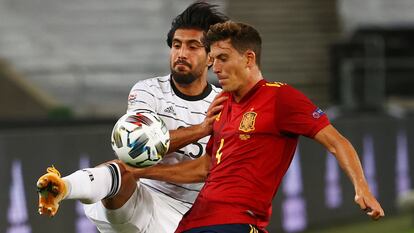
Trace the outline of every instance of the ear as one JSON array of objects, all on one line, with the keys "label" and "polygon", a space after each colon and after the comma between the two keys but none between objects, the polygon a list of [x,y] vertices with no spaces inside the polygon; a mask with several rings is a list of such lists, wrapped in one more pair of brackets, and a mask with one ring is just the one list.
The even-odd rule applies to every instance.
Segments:
[{"label": "ear", "polygon": [[252,50],[248,50],[245,52],[245,56],[247,60],[246,66],[250,68],[256,65],[256,55],[254,51]]},{"label": "ear", "polygon": [[213,65],[214,59],[212,56],[211,57],[209,52],[207,56],[208,56],[207,60],[208,58],[207,65],[209,67],[211,67]]}]

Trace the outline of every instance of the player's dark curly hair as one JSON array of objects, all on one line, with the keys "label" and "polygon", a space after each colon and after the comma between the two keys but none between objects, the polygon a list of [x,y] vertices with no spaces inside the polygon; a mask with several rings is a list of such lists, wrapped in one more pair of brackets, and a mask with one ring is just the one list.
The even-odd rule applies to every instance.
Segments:
[{"label": "player's dark curly hair", "polygon": [[256,55],[256,63],[260,68],[260,64],[261,50],[262,40],[260,35],[258,31],[253,27],[248,24],[230,21],[219,23],[211,26],[206,36],[206,40],[207,44],[212,44],[216,42],[223,41],[229,39],[232,46],[241,54],[242,54],[249,49],[253,51]]},{"label": "player's dark curly hair", "polygon": [[[197,1],[188,7],[179,15],[172,21],[171,27],[167,35],[167,45],[171,48],[174,35],[177,29],[198,29],[202,30],[206,34],[210,26],[214,24],[224,22],[228,20],[227,16],[217,10],[217,5],[213,5],[206,2],[201,1]],[[206,45],[206,51],[209,52],[209,47]]]}]

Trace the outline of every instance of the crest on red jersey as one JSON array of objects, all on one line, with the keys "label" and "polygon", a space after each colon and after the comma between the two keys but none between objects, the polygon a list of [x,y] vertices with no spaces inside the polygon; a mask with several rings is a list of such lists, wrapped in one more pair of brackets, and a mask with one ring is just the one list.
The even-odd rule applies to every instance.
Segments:
[{"label": "crest on red jersey", "polygon": [[239,130],[243,131],[244,132],[249,132],[255,130],[255,121],[257,114],[256,112],[251,112],[253,111],[244,113],[243,117],[240,123]]}]

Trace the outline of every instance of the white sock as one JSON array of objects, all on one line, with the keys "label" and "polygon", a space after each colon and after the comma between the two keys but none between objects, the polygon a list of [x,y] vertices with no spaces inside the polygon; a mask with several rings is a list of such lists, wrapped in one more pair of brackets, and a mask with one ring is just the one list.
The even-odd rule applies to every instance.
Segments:
[{"label": "white sock", "polygon": [[119,168],[116,163],[105,164],[105,165],[94,168],[88,168],[77,171],[68,176],[62,178],[66,183],[68,188],[68,192],[65,199],[74,199],[79,200],[83,203],[88,204],[95,203],[103,199],[115,196],[119,190],[121,185],[121,177]]}]

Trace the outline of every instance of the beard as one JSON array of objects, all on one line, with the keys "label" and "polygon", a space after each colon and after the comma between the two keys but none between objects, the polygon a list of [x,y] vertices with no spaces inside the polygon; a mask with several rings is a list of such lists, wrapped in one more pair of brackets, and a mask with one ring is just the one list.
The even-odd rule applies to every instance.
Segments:
[{"label": "beard", "polygon": [[[180,59],[175,62],[174,63],[172,67],[170,67],[172,76],[174,80],[175,81],[179,84],[186,85],[190,84],[196,80],[201,74],[197,74],[199,73],[195,71],[191,71],[192,67],[192,65],[185,60]],[[174,67],[179,64],[184,65],[188,67],[190,70],[188,73],[177,71],[174,69]]]},{"label": "beard", "polygon": [[190,84],[196,80],[197,78],[194,74],[190,72],[191,73],[182,73],[178,72],[173,69],[171,69],[171,73],[173,80],[179,84],[186,85]]}]

